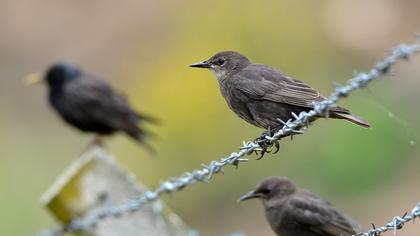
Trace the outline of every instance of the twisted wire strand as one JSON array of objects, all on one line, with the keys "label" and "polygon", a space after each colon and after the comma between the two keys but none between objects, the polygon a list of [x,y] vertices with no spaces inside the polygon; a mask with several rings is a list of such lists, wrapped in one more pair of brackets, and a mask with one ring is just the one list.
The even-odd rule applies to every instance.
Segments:
[{"label": "twisted wire strand", "polygon": [[[258,142],[254,141],[244,141],[238,152],[233,152],[229,155],[219,160],[213,160],[207,165],[203,164],[200,169],[196,169],[190,172],[186,172],[176,178],[171,177],[161,183],[157,189],[149,191],[145,191],[142,195],[121,205],[107,208],[98,209],[87,214],[85,217],[73,219],[70,223],[61,227],[56,225],[54,228],[42,231],[38,236],[58,236],[68,232],[88,231],[97,225],[103,219],[113,217],[118,217],[125,213],[134,212],[138,210],[144,205],[159,198],[159,196],[165,193],[173,193],[197,182],[209,182],[214,175],[223,172],[223,167],[230,165],[234,165],[237,169],[239,164],[248,160],[245,156],[262,149],[259,143],[263,142],[273,146],[275,142],[286,136],[303,133],[303,129],[308,126],[309,122],[315,117],[319,115],[328,115],[329,108],[334,107],[337,102],[342,98],[346,97],[353,91],[365,87],[372,81],[382,75],[389,73],[391,66],[395,64],[398,60],[407,60],[411,55],[420,51],[420,44],[416,43],[411,45],[402,44],[394,48],[391,52],[389,56],[376,63],[375,67],[365,73],[361,72],[356,74],[352,79],[348,80],[346,85],[336,86],[335,91],[325,100],[320,102],[314,103],[314,108],[308,112],[302,112],[299,114],[292,113],[294,119],[286,121],[282,121],[283,127],[271,136],[266,136]],[[361,234],[364,235],[379,235],[377,234]],[[403,222],[399,220],[406,218],[398,218],[398,222]],[[379,233],[382,227],[376,229]],[[403,223],[398,223],[398,226],[403,225]],[[389,227],[383,226],[387,229]]]},{"label": "twisted wire strand", "polygon": [[414,222],[415,218],[419,218],[420,216],[420,201],[411,211],[410,213],[406,213],[402,216],[396,216],[388,223],[383,226],[377,228],[375,225],[372,225],[372,229],[368,231],[368,232],[355,234],[354,236],[376,236],[380,235],[385,232],[392,230],[394,235],[396,235],[398,230],[402,229],[405,223],[412,221]]}]

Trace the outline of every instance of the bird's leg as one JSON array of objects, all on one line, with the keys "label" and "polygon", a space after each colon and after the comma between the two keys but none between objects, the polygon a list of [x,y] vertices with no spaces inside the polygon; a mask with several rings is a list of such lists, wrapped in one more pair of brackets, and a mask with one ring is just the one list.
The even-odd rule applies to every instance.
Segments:
[{"label": "bird's leg", "polygon": [[271,137],[274,133],[274,132],[271,127],[268,127],[267,131],[263,132],[261,136],[254,140],[254,141],[260,145],[261,149],[260,151],[256,151],[255,153],[260,156],[256,159],[258,160],[262,159],[265,154],[267,153],[271,153],[273,151],[269,149],[274,145],[276,149],[273,153],[274,154],[278,152],[280,148],[280,146],[279,141],[272,141],[268,140],[264,137],[269,136]]},{"label": "bird's leg", "polygon": [[258,137],[253,141],[259,144],[262,150],[258,151],[256,149],[255,153],[256,155],[260,155],[257,159],[257,160],[262,159],[262,158],[267,151],[267,149],[265,143],[266,142],[265,137],[270,131],[270,126],[267,131],[265,131]]},{"label": "bird's leg", "polygon": [[99,135],[95,135],[95,136],[89,143],[83,151],[82,154],[95,147],[97,147],[101,148],[105,146],[103,140],[103,136],[102,136],[98,134]]},{"label": "bird's leg", "polygon": [[96,135],[92,141],[90,142],[89,147],[102,147],[104,146],[103,137],[100,135]]}]

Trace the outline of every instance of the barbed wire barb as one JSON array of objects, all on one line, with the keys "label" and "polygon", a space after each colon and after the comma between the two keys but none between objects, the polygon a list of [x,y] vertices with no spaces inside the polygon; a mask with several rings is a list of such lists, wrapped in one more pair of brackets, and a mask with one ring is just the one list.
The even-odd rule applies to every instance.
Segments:
[{"label": "barbed wire barb", "polygon": [[411,211],[410,213],[407,212],[402,215],[404,216],[396,216],[388,223],[381,227],[376,227],[375,224],[372,224],[372,229],[367,232],[363,233],[358,233],[353,236],[378,236],[387,231],[392,230],[394,235],[397,235],[397,231],[403,228],[404,224],[411,221],[414,223],[415,219],[420,217],[420,201]]},{"label": "barbed wire barb", "polygon": [[[233,152],[226,157],[216,160],[211,161],[209,165],[202,165],[200,169],[195,170],[181,174],[179,178],[171,178],[161,183],[157,189],[151,191],[147,191],[137,198],[131,200],[124,204],[117,206],[99,209],[95,211],[88,213],[85,217],[73,219],[69,224],[42,231],[38,236],[58,236],[67,232],[74,232],[87,231],[96,225],[103,219],[111,217],[117,217],[127,212],[133,212],[138,210],[147,203],[156,200],[164,193],[169,194],[182,189],[189,185],[199,182],[209,182],[215,174],[223,172],[223,168],[228,165],[232,165],[238,168],[240,163],[249,161],[244,156],[263,150],[259,143],[263,143],[271,147],[283,137],[302,133],[304,128],[309,126],[309,124],[316,116],[327,114],[330,107],[334,107],[337,102],[342,98],[346,97],[354,90],[366,87],[370,82],[379,77],[386,74],[390,71],[391,66],[401,59],[408,59],[409,56],[420,51],[420,45],[418,41],[417,43],[410,45],[402,44],[392,50],[389,56],[382,60],[376,63],[375,67],[366,73],[358,72],[352,79],[348,80],[346,85],[336,86],[334,92],[325,100],[314,104],[314,108],[307,112],[302,112],[298,114],[292,114],[294,120],[291,119],[285,122],[281,121],[284,124],[282,128],[270,136],[266,135],[253,141],[244,141],[238,152]],[[420,214],[419,206],[405,217],[394,219],[393,223],[389,223],[385,226],[371,230],[367,233],[357,235],[367,236],[378,235],[377,232],[384,232],[395,227],[395,231],[406,222],[412,220]]]}]

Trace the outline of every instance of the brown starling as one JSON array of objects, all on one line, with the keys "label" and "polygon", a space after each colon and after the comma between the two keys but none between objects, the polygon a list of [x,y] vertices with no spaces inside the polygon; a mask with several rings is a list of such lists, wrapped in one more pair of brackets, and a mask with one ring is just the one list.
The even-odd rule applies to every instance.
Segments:
[{"label": "brown starling", "polygon": [[146,132],[138,124],[144,121],[155,122],[155,119],[146,115],[138,113],[131,108],[124,97],[113,90],[110,85],[101,79],[86,73],[80,68],[74,64],[61,62],[51,65],[43,77],[33,75],[28,77],[30,85],[40,82],[45,82],[49,88],[49,101],[54,110],[59,114],[64,121],[82,131],[96,133],[98,139],[94,139],[99,142],[99,136],[110,135],[118,131],[122,131],[142,144],[149,148],[151,147],[144,142],[147,136]]},{"label": "brown starling", "polygon": [[248,199],[257,198],[261,199],[265,210],[266,217],[271,227],[276,234],[280,236],[350,236],[355,234],[361,230],[359,225],[353,220],[339,212],[332,204],[325,200],[306,190],[298,188],[287,177],[271,177],[264,180],[257,185],[256,189],[242,196],[238,201],[243,201]]},{"label": "brown starling", "polygon": [[[319,102],[325,100],[325,97],[302,81],[296,80],[277,70],[268,66],[260,64],[254,64],[246,57],[237,52],[231,51],[224,51],[216,54],[206,61],[190,65],[190,67],[208,68],[214,73],[218,81],[221,92],[231,110],[244,120],[258,127],[271,130],[276,130],[284,125],[278,120],[286,121],[293,117],[292,112],[296,114],[313,109],[314,102]],[[329,109],[329,115],[331,118],[344,119],[363,127],[369,127],[369,123],[353,114],[347,109],[337,106]]]}]

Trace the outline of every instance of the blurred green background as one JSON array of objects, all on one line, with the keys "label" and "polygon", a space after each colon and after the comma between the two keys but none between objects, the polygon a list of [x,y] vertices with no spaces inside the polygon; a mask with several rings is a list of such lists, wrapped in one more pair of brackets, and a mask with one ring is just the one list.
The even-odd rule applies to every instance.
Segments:
[{"label": "blurred green background", "polygon": [[[216,80],[210,72],[188,68],[187,64],[206,59],[220,50],[238,50],[254,61],[270,65],[308,83],[327,95],[333,88],[333,82],[343,82],[352,77],[354,69],[361,71],[368,69],[392,47],[401,42],[414,42],[413,34],[419,31],[420,1],[378,0],[296,1],[292,0],[252,1],[186,1],[122,1],[100,0],[82,1],[30,0],[0,0],[0,7],[0,144],[0,235],[34,235],[39,229],[52,225],[53,219],[39,204],[39,198],[66,166],[79,155],[91,138],[65,125],[47,105],[45,88],[30,88],[23,86],[21,78],[30,72],[43,70],[56,59],[66,59],[76,62],[90,72],[104,77],[125,94],[136,109],[158,117],[163,124],[152,130],[161,137],[152,142],[159,154],[153,158],[127,137],[118,135],[107,140],[109,150],[143,182],[152,188],[169,176],[177,176],[236,150],[243,141],[252,139],[263,131],[237,118],[227,107],[220,94]],[[238,168],[228,167],[223,176],[216,176],[210,185],[198,184],[169,197],[164,197],[165,202],[191,226],[203,235],[225,235],[231,232],[243,232],[249,235],[274,235],[265,221],[261,205],[257,201],[238,204],[235,200],[269,175],[285,175],[304,187],[328,199],[367,228],[373,223],[380,225],[409,209],[420,199],[420,175],[419,121],[420,56],[394,67],[394,74],[373,83],[370,88],[359,91],[340,103],[371,122],[372,128],[367,131],[343,121],[323,120],[318,122],[303,136],[282,140],[281,151],[260,161],[251,161]],[[420,224],[410,225],[399,235],[418,235]]]}]

